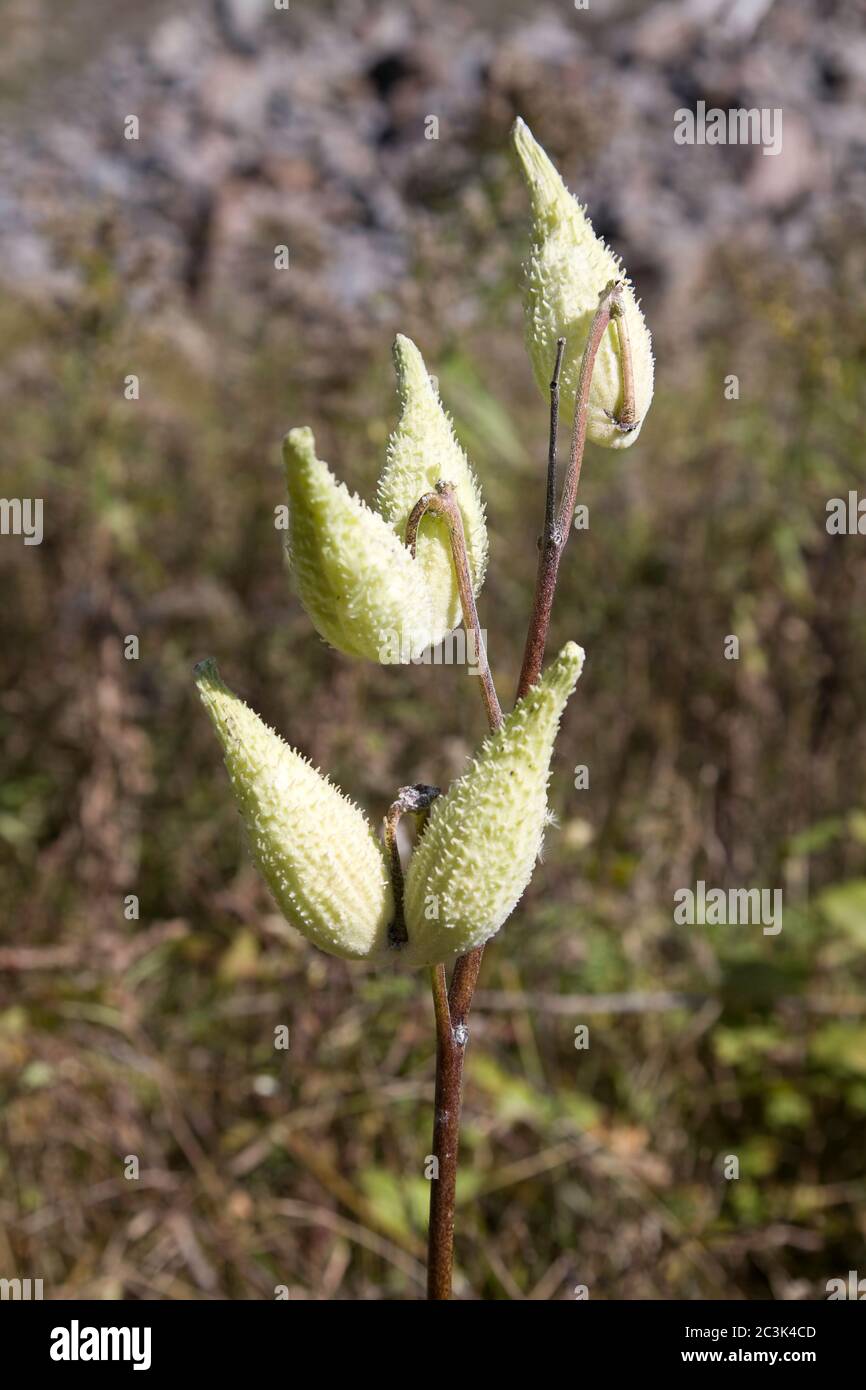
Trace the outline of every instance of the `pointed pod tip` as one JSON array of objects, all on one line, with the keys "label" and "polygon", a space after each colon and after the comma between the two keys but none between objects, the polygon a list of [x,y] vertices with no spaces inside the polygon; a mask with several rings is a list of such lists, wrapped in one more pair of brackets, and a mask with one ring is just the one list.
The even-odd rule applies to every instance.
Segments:
[{"label": "pointed pod tip", "polygon": [[515,143],[520,139],[525,139],[528,135],[531,139],[531,133],[528,126],[521,116],[518,115],[513,122],[511,128],[511,133],[512,139]]},{"label": "pointed pod tip", "polygon": [[216,661],[209,657],[198,662],[194,668],[194,678],[199,697],[213,720],[216,710],[231,693],[222,680]]},{"label": "pointed pod tip", "polygon": [[570,694],[582,672],[585,659],[585,650],[573,641],[569,641],[561,650],[548,669],[543,678],[545,684],[565,690]]},{"label": "pointed pod tip", "polygon": [[308,461],[315,458],[315,439],[312,429],[305,426],[291,429],[284,437],[282,444],[282,456],[287,468],[290,464],[302,461]]},{"label": "pointed pod tip", "polygon": [[398,388],[404,401],[411,392],[433,391],[433,386],[422,355],[418,347],[412,339],[399,333],[394,340],[393,353],[398,382]]},{"label": "pointed pod tip", "polygon": [[315,435],[310,427],[297,427],[289,431],[283,439],[282,452],[284,475],[290,499],[297,503],[302,496],[306,498],[321,480],[329,475],[329,468],[319,460],[316,451]]},{"label": "pointed pod tip", "polygon": [[559,190],[557,172],[542,147],[537,141],[528,125],[519,116],[513,124],[511,134],[513,148],[522,173],[527,184],[536,214],[553,200]]},{"label": "pointed pod tip", "polygon": [[513,123],[511,130],[512,143],[524,169],[528,173],[527,165],[534,149],[538,148],[537,144],[529,127],[523,119],[518,116]]},{"label": "pointed pod tip", "polygon": [[193,669],[195,678],[197,684],[217,682],[221,682],[218,667],[216,662],[212,657],[207,657],[197,662]]},{"label": "pointed pod tip", "polygon": [[536,140],[527,124],[518,116],[512,128],[512,142],[530,193],[534,212],[537,217],[553,213],[554,209],[571,197],[556,167],[540,143]]},{"label": "pointed pod tip", "polygon": [[572,639],[564,645],[557,659],[567,664],[582,668],[585,658],[585,652],[583,648]]},{"label": "pointed pod tip", "polygon": [[222,680],[216,661],[209,657],[198,662],[194,668],[194,679],[199,696],[212,717],[215,709],[219,706],[226,696],[231,697],[232,693]]}]

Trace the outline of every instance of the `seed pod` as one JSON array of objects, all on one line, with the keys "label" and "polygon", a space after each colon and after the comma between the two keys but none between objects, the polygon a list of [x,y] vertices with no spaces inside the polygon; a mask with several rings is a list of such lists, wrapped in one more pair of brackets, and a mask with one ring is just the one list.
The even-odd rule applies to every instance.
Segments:
[{"label": "seed pod", "polygon": [[[381,514],[402,540],[410,513],[420,497],[434,490],[439,481],[451,483],[462,518],[470,571],[476,596],[483,585],[487,561],[487,528],[479,486],[415,343],[399,334],[393,348],[402,410],[400,420],[389,441],[386,465],[379,483],[377,498]],[[460,623],[462,615],[446,520],[430,514],[421,521],[415,548],[417,562],[422,570],[435,624],[442,629],[440,639]]]},{"label": "seed pod", "polygon": [[388,930],[394,915],[392,889],[383,851],[362,811],[294,749],[290,747],[221,681],[215,662],[206,659],[194,669],[199,693],[215,728],[256,863],[285,918],[311,942],[327,953],[352,960],[384,955],[388,949]]},{"label": "seed pod", "polygon": [[394,345],[402,407],[400,423],[389,441],[388,459],[379,486],[380,515],[349,491],[316,456],[311,430],[293,429],[284,440],[283,451],[290,502],[289,559],[297,592],[319,634],[344,653],[386,664],[414,661],[430,646],[439,643],[462,619],[446,521],[430,514],[421,520],[414,558],[404,542],[408,517],[421,496],[434,490],[437,481],[452,482],[461,511],[475,593],[480,589],[486,566],[487,542],[483,508],[477,483],[440,403],[417,347],[403,336]]},{"label": "seed pod", "polygon": [[346,654],[388,664],[417,658],[434,639],[431,607],[422,571],[391,526],[335,478],[326,464],[316,457],[314,436],[309,429],[293,429],[282,444],[290,503],[289,559],[296,590],[317,631],[333,646]]},{"label": "seed pod", "polygon": [[631,354],[634,384],[634,423],[627,430],[618,424],[622,410],[623,390],[619,331],[615,321],[610,322],[603,336],[594,367],[587,416],[587,438],[609,448],[626,448],[636,440],[653,395],[653,358],[650,333],[619,259],[595,233],[583,207],[569,192],[550,158],[535,140],[527,125],[519,118],[513,128],[514,146],[530,192],[532,209],[531,252],[524,266],[524,300],[527,348],[540,389],[547,400],[559,337],[566,339],[560,383],[562,409],[572,414],[583,352],[602,291],[614,280],[622,284],[621,302]]},{"label": "seed pod", "polygon": [[554,742],[562,711],[580,675],[585,654],[574,642],[567,644],[539,681],[515,707],[495,734],[488,738],[467,771],[433,805],[429,821],[413,853],[406,876],[405,912],[408,940],[401,957],[410,965],[434,964],[477,947],[497,932],[520,900],[529,882],[542,841],[547,814],[546,792]]}]

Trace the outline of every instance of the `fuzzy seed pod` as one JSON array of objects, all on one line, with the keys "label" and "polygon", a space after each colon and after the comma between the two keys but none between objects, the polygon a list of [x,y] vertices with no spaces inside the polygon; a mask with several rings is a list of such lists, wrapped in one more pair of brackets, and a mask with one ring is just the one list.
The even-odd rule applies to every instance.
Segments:
[{"label": "fuzzy seed pod", "polygon": [[435,804],[409,864],[405,887],[405,915],[408,937],[401,959],[414,966],[434,964],[477,947],[495,934],[517,905],[529,882],[542,842],[547,815],[547,791],[552,753],[561,714],[582,670],[584,652],[573,642],[566,645],[539,681],[515,707],[495,734],[490,735],[467,770]]},{"label": "fuzzy seed pod", "polygon": [[388,664],[417,660],[427,648],[440,642],[462,619],[446,521],[430,514],[421,519],[414,559],[404,542],[408,518],[419,498],[441,481],[453,483],[463,521],[469,560],[476,594],[483,582],[487,550],[484,510],[476,480],[441,405],[417,348],[401,335],[394,344],[402,409],[400,421],[390,440],[387,461],[379,486],[377,513],[346,488],[316,456],[311,430],[293,429],[284,440],[283,452],[290,503],[289,559],[297,592],[319,634],[346,654]]},{"label": "fuzzy seed pod", "polygon": [[653,397],[653,362],[651,337],[619,258],[595,234],[583,206],[569,192],[555,166],[519,117],[513,128],[514,145],[530,194],[532,209],[531,252],[524,266],[524,300],[527,346],[538,385],[548,400],[558,338],[566,337],[560,384],[562,409],[572,414],[582,356],[601,293],[613,280],[622,283],[622,303],[631,351],[634,382],[635,417],[633,427],[624,430],[617,424],[624,401],[618,327],[613,320],[606,329],[595,361],[587,417],[587,437],[596,444],[619,449],[635,442]]},{"label": "fuzzy seed pod", "polygon": [[221,681],[215,662],[206,659],[194,669],[199,693],[216,731],[255,861],[285,918],[312,943],[329,954],[353,960],[382,956],[388,951],[388,929],[395,915],[390,877],[382,849],[362,811],[294,749],[290,747]]},{"label": "fuzzy seed pod", "polygon": [[290,503],[289,558],[296,590],[318,633],[335,648],[349,655],[387,663],[415,659],[433,642],[431,609],[422,571],[394,530],[332,474],[326,463],[317,458],[312,430],[294,428],[284,440],[283,452]]},{"label": "fuzzy seed pod", "polygon": [[[484,507],[476,478],[456,437],[417,346],[408,337],[398,334],[393,348],[402,410],[398,426],[390,437],[386,465],[379,483],[377,497],[381,515],[402,539],[410,513],[421,495],[433,491],[439,481],[452,483],[462,518],[469,564],[476,596],[483,585],[487,561],[487,534]],[[442,636],[460,623],[462,615],[446,520],[429,514],[422,520],[416,541],[416,556],[437,624],[443,626]]]}]

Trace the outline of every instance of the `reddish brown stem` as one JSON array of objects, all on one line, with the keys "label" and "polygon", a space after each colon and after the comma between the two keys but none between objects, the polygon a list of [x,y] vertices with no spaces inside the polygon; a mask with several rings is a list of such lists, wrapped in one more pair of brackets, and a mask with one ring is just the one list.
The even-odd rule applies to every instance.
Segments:
[{"label": "reddish brown stem", "polygon": [[[432,975],[437,1044],[433,1139],[431,1148],[438,1168],[432,1181],[428,1235],[428,1299],[437,1301],[450,1299],[452,1290],[453,1242],[463,1067],[467,1037],[466,1022],[483,952],[480,948],[457,960],[449,996],[444,965],[435,966]],[[406,530],[406,543],[414,555],[421,518],[428,512],[444,517],[448,525],[465,629],[473,633],[480,676],[482,696],[491,732],[499,728],[503,717],[490,670],[477,612],[461,514],[452,485],[442,480],[433,491],[422,496],[411,511]]]},{"label": "reddish brown stem", "polygon": [[[546,510],[544,533],[539,544],[539,558],[533,607],[528,630],[517,695],[518,700],[536,683],[541,673],[560,561],[571,529],[585,446],[589,397],[593,369],[599,348],[621,293],[620,284],[613,282],[603,293],[591,325],[589,336],[583,354],[576,392],[570,456],[558,516],[550,508]],[[552,440],[548,477],[555,469],[555,440]],[[631,366],[629,357],[628,377],[631,382]],[[554,390],[552,383],[551,393],[553,405]],[[633,414],[633,393],[631,408]]]},{"label": "reddish brown stem", "polygon": [[[572,522],[585,444],[590,383],[597,354],[611,317],[617,317],[623,381],[623,404],[618,424],[625,430],[634,425],[633,375],[627,330],[621,312],[621,288],[612,282],[602,294],[585,347],[577,387],[569,464],[557,517],[556,507],[557,435],[561,370],[565,341],[559,340],[550,388],[550,426],[544,532],[541,540],[535,592],[517,696],[522,699],[541,674],[560,560]],[[443,964],[433,969],[433,991],[437,1041],[433,1152],[438,1162],[437,1177],[432,1181],[428,1246],[428,1299],[450,1300],[452,1289],[454,1222],[463,1072],[470,1009],[483,958],[483,945],[457,959],[448,990]],[[495,706],[484,697],[491,730],[498,728],[503,717],[497,699]],[[413,540],[428,501],[423,497],[410,518]],[[473,620],[480,637],[473,595],[470,603]]]},{"label": "reddish brown stem", "polygon": [[404,879],[397,839],[397,828],[403,815],[407,813],[416,814],[419,818],[419,830],[423,825],[433,801],[440,795],[440,789],[424,784],[413,784],[399,789],[397,797],[389,809],[384,821],[384,838],[388,855],[394,902],[394,917],[389,930],[390,945],[399,948],[408,941],[404,909]]},{"label": "reddish brown stem", "polygon": [[420,521],[426,513],[443,516],[448,526],[452,552],[465,629],[472,632],[481,683],[482,695],[491,729],[498,728],[502,721],[502,712],[491,674],[476,607],[472,577],[470,571],[461,511],[457,502],[453,485],[441,480],[434,491],[424,494],[414,506],[407,523],[406,543],[414,557]]},{"label": "reddish brown stem", "polygon": [[432,1179],[428,1238],[427,1296],[430,1301],[450,1300],[452,1287],[454,1222],[462,1081],[463,1046],[456,1041],[450,1014],[444,964],[438,964],[432,968],[432,979],[437,1045],[434,1107],[433,1152],[437,1166]]},{"label": "reddish brown stem", "polygon": [[440,964],[433,968],[433,992],[437,1042],[433,1142],[433,1154],[437,1161],[437,1174],[432,1182],[428,1238],[428,1300],[450,1300],[452,1291],[453,1243],[460,1126],[462,1103],[462,1078],[468,1034],[467,1021],[483,955],[483,946],[457,959],[449,991],[446,985],[445,966]]}]

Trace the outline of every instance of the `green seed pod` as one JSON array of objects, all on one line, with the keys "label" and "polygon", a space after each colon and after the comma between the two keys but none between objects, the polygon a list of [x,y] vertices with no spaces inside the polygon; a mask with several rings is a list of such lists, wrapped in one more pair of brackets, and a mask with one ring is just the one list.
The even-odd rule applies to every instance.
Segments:
[{"label": "green seed pod", "polygon": [[400,421],[390,440],[387,461],[379,486],[379,514],[353,495],[316,456],[311,430],[293,429],[282,444],[290,503],[289,557],[296,590],[319,634],[346,654],[388,664],[417,660],[427,648],[441,642],[462,618],[446,520],[428,513],[420,522],[414,558],[405,544],[406,524],[416,503],[440,481],[452,483],[461,512],[475,593],[482,587],[488,544],[479,488],[415,345],[401,335],[394,344],[402,411]]},{"label": "green seed pod", "polygon": [[433,620],[423,572],[392,528],[332,474],[327,465],[316,457],[314,436],[309,429],[294,429],[284,439],[283,452],[290,503],[289,558],[296,590],[317,631],[333,646],[346,654],[386,663],[416,659],[433,640]]},{"label": "green seed pod", "polygon": [[395,914],[390,877],[382,849],[362,811],[294,749],[290,747],[221,681],[215,662],[206,659],[194,669],[199,693],[216,731],[255,861],[285,918],[312,943],[329,954],[353,960],[382,956],[388,951],[388,930]]},{"label": "green seed pod", "polygon": [[573,642],[566,645],[541,679],[514,708],[496,733],[490,736],[467,770],[435,804],[409,864],[405,887],[405,914],[408,940],[401,957],[412,966],[431,965],[481,945],[499,930],[524,894],[541,846],[547,815],[547,790],[552,752],[561,714],[582,670],[584,652]]},{"label": "green seed pod", "polygon": [[627,430],[617,423],[624,403],[618,328],[614,320],[607,326],[596,358],[587,411],[587,437],[596,444],[623,449],[636,441],[653,395],[653,360],[650,333],[619,259],[595,233],[583,207],[569,192],[556,168],[524,122],[518,118],[513,128],[514,145],[530,194],[533,215],[530,256],[524,266],[524,300],[527,347],[539,387],[547,400],[559,337],[567,339],[560,381],[562,409],[573,412],[581,359],[601,293],[613,280],[622,283],[622,305],[631,352],[634,383],[635,422]]},{"label": "green seed pod", "polygon": [[[402,410],[400,420],[389,441],[387,460],[377,491],[380,513],[402,540],[410,513],[421,495],[433,491],[439,481],[452,483],[462,518],[469,565],[476,597],[483,583],[487,561],[487,533],[484,508],[476,478],[457,439],[418,348],[409,338],[398,334],[393,348]],[[444,635],[460,623],[462,615],[447,526],[445,519],[428,514],[421,522],[416,543],[416,557],[423,574],[433,614]]]}]

